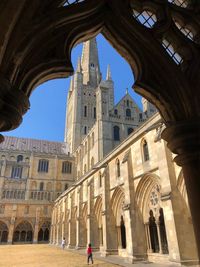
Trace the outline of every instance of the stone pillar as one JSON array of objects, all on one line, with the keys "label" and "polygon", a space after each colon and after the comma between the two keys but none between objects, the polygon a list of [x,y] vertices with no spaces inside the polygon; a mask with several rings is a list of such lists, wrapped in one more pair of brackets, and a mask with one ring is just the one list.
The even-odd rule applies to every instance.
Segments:
[{"label": "stone pillar", "polygon": [[126,152],[126,153],[122,162],[123,163],[121,171],[121,174],[124,179],[125,202],[123,207],[125,218],[124,218],[126,230],[127,247],[126,248],[127,254],[127,258],[129,262],[133,262],[135,258],[135,260],[140,260],[145,258],[146,244],[144,244],[145,236],[145,232],[144,225],[143,221],[138,213],[138,209],[135,202],[135,192],[133,176],[132,159],[131,154],[131,150]]},{"label": "stone pillar", "polygon": [[27,182],[26,180],[26,185],[25,200],[31,199],[30,198],[30,193],[31,189],[30,186],[32,178],[33,166],[33,159],[34,161],[33,153],[31,153],[30,160],[28,168],[29,168],[28,173]]},{"label": "stone pillar", "polygon": [[111,216],[112,213],[110,209],[110,183],[109,170],[109,166],[107,166],[102,174],[102,214],[103,240],[103,244],[100,248],[101,254],[102,256],[106,256],[110,254],[116,254],[117,252],[117,237],[116,228],[114,224],[113,223]]},{"label": "stone pillar", "polygon": [[69,195],[68,203],[69,207],[69,212],[70,210],[69,214],[68,227],[68,246],[66,247],[71,248],[75,247],[74,246],[73,241],[73,234],[72,227],[73,229],[72,223],[73,225],[72,216],[72,197],[73,196]]},{"label": "stone pillar", "polygon": [[81,187],[80,185],[77,189],[77,211],[76,228],[76,249],[79,249],[83,247],[84,246],[82,241],[83,237],[82,234],[83,236],[82,221],[82,214],[81,210],[82,200],[82,192]]},{"label": "stone pillar", "polygon": [[93,248],[97,248],[97,246],[96,241],[98,237],[97,238],[98,232],[95,230],[98,228],[96,224],[95,226],[94,209],[94,180],[92,177],[89,182],[88,180],[88,206],[87,223],[87,244],[91,243],[93,247]]},{"label": "stone pillar", "polygon": [[13,237],[15,225],[15,221],[16,217],[14,216],[12,216],[9,228],[8,241],[7,242],[8,244],[12,244],[13,240]]},{"label": "stone pillar", "polygon": [[34,244],[38,243],[38,238],[39,226],[40,212],[40,208],[37,208],[36,211],[36,219],[34,229],[33,238],[33,242]]},{"label": "stone pillar", "polygon": [[15,226],[15,222],[17,214],[17,205],[13,205],[12,212],[11,220],[9,229],[8,240],[8,244],[12,244],[14,231]]},{"label": "stone pillar", "polygon": [[160,227],[159,222],[156,222],[157,231],[158,235],[159,249],[159,253],[162,254],[163,253],[162,248],[161,238],[160,233]]},{"label": "stone pillar", "polygon": [[200,218],[199,206],[200,200],[200,139],[200,123],[199,119],[190,120],[179,122],[174,123],[174,125],[168,126],[162,133],[162,138],[168,142],[168,146],[171,151],[177,155],[175,161],[178,165],[182,167],[187,193],[189,205],[191,213],[194,230],[197,248],[198,260],[200,259],[200,230],[199,232]]}]

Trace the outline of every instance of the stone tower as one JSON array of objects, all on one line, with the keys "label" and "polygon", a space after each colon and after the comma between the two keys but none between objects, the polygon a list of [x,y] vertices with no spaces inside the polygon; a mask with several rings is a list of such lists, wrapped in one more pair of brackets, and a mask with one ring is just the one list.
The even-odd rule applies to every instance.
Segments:
[{"label": "stone tower", "polygon": [[81,59],[79,58],[76,71],[73,77],[72,77],[67,100],[66,122],[65,135],[65,141],[69,144],[71,153],[75,151],[75,150],[87,134],[94,124],[96,120],[96,90],[101,80],[101,75],[100,71],[98,53],[96,39],[94,38],[83,44],[83,48],[82,55]]}]

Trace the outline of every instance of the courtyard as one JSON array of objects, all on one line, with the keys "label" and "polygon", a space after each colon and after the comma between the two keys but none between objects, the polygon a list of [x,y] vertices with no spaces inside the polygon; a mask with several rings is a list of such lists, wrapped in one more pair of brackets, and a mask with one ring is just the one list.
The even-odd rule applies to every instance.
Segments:
[{"label": "courtyard", "polygon": [[[64,251],[60,248],[48,245],[42,245],[4,245],[0,246],[0,267],[79,267],[88,266],[86,263],[86,256],[64,250]],[[111,267],[118,266],[112,264],[106,263],[102,261],[94,259],[94,262],[93,266],[104,267]]]},{"label": "courtyard", "polygon": [[[81,267],[88,266],[86,262],[86,256],[84,250],[63,250],[59,247],[53,246],[46,244],[42,244],[38,245],[0,245],[0,267]],[[115,267],[119,266],[130,267],[134,264],[127,263],[121,258],[117,256],[111,256],[104,258],[100,259],[99,253],[94,253],[94,264],[89,264],[96,267]],[[156,267],[177,267],[177,264],[165,264],[161,263],[159,264],[143,262],[134,263],[135,267],[143,267],[147,266]]]}]

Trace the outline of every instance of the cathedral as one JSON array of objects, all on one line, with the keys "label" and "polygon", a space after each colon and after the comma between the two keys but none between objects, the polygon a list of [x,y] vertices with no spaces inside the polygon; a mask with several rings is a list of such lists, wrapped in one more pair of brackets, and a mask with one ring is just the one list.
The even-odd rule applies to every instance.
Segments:
[{"label": "cathedral", "polygon": [[114,100],[114,83],[109,65],[108,64],[106,79],[103,79],[100,68],[96,38],[83,43],[82,57],[78,59],[77,68],[72,78],[68,92],[66,117],[65,138],[63,143],[12,137],[5,137],[5,141],[0,144],[0,199],[0,243],[33,243],[48,242],[55,245],[60,245],[64,236],[68,248],[82,249],[89,243],[104,256],[111,254],[116,254],[131,262],[147,260],[153,262],[175,262],[181,264],[196,264],[198,260],[193,227],[182,170],[174,161],[174,155],[167,147],[166,142],[161,139],[161,133],[165,127],[159,114],[154,106],[144,98],[142,99],[143,111],[136,103],[127,90],[123,98],[115,105]]}]

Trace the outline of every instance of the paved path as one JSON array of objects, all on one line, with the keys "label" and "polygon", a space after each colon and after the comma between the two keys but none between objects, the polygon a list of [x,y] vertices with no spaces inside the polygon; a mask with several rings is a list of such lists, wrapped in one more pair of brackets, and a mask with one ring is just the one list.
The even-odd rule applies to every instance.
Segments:
[{"label": "paved path", "polygon": [[[86,263],[86,259],[85,250],[69,250],[67,249],[63,250],[59,247],[52,246],[48,245],[0,245],[0,267],[81,267],[88,266]],[[94,264],[91,266],[98,267],[117,267],[121,266],[126,267],[176,267],[179,265],[173,264],[155,264],[146,262],[134,263],[135,264],[126,263],[123,258],[121,258],[118,256],[109,256],[104,258],[100,256],[99,252],[94,252]]]}]

